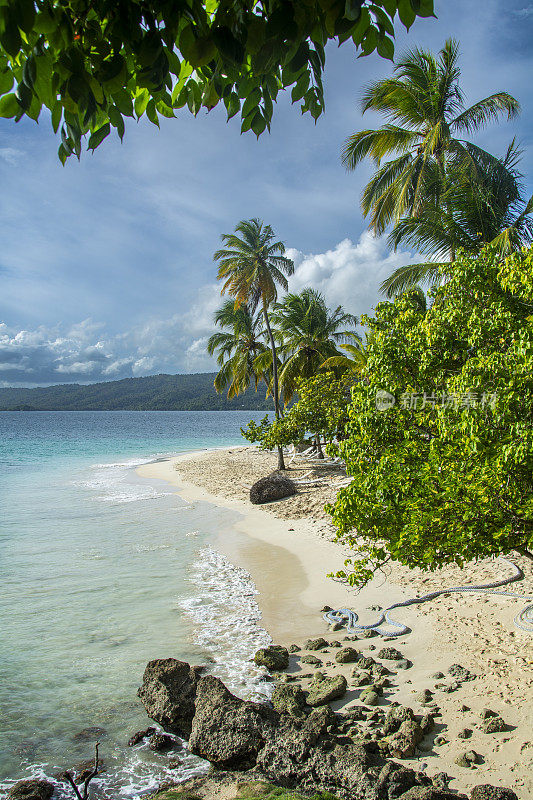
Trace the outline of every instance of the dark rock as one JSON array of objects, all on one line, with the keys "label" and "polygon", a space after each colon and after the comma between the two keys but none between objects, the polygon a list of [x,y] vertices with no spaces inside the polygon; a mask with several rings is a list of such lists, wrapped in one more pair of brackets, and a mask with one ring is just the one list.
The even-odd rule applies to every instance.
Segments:
[{"label": "dark rock", "polygon": [[468,800],[465,794],[458,794],[449,790],[433,787],[415,787],[410,789],[401,796],[401,800]]},{"label": "dark rock", "polygon": [[149,742],[149,746],[150,750],[157,752],[164,752],[171,749],[175,746],[175,741],[172,737],[167,734],[163,734],[156,732],[150,736]]},{"label": "dark rock", "polygon": [[297,645],[295,644],[291,644],[288,649],[289,653],[295,653],[300,652],[301,648]]},{"label": "dark rock", "polygon": [[394,666],[398,669],[404,669],[404,670],[408,669],[412,667],[412,663],[410,660],[406,659],[402,659],[397,661],[396,661]]},{"label": "dark rock", "polygon": [[358,668],[364,670],[371,669],[376,663],[371,656],[362,656],[358,661]]},{"label": "dark rock", "polygon": [[415,753],[416,747],[422,739],[424,735],[420,725],[416,720],[406,719],[400,726],[399,730],[392,737],[389,742],[389,751],[393,757],[403,758],[412,757]]},{"label": "dark rock", "polygon": [[433,693],[428,689],[424,689],[414,697],[418,702],[422,704],[426,704],[431,702],[433,697]]},{"label": "dark rock", "polygon": [[392,660],[403,660],[403,654],[399,652],[396,648],[390,647],[385,647],[378,652],[377,657],[381,659]]},{"label": "dark rock", "polygon": [[433,731],[434,727],[434,719],[432,714],[426,713],[421,717],[420,722],[420,726],[424,735],[425,735]]},{"label": "dark rock", "polygon": [[54,792],[54,785],[48,781],[43,779],[30,779],[20,781],[14,784],[10,789],[7,796],[13,800],[49,800]]},{"label": "dark rock", "polygon": [[155,727],[150,727],[144,730],[139,731],[132,735],[128,741],[128,746],[134,746],[141,742],[143,739],[153,735],[156,731]]},{"label": "dark rock", "polygon": [[508,731],[508,726],[501,717],[497,716],[486,718],[481,725],[481,729],[484,733],[489,734],[500,732]]},{"label": "dark rock", "polygon": [[472,729],[466,728],[464,729],[463,729],[457,734],[457,738],[463,739],[467,739],[471,737],[473,732]]},{"label": "dark rock", "polygon": [[456,758],[454,763],[462,767],[466,768],[470,768],[479,761],[479,755],[474,751],[468,751],[461,754]]},{"label": "dark rock", "polygon": [[433,775],[432,780],[433,784],[439,788],[446,789],[452,779],[448,774],[444,772],[440,772]]},{"label": "dark rock", "polygon": [[305,650],[310,650],[314,651],[319,650],[328,646],[328,642],[324,638],[320,637],[321,638],[307,640],[303,646]]},{"label": "dark rock", "polygon": [[253,484],[250,490],[250,501],[254,504],[261,504],[282,499],[296,494],[296,484],[289,478],[274,471],[272,474],[260,479]]},{"label": "dark rock", "polygon": [[300,685],[286,685],[277,687],[274,691],[271,699],[273,707],[279,712],[287,713],[296,716],[303,716],[306,703],[306,699],[303,691]]},{"label": "dark rock", "polygon": [[491,717],[495,717],[499,715],[498,714],[490,709],[484,707],[480,713],[480,715],[481,719],[485,720]]},{"label": "dark rock", "polygon": [[[54,779],[59,782],[66,783],[68,782],[67,773],[69,773],[76,784],[80,785],[91,775],[94,770],[94,759],[87,759],[70,768],[62,771],[53,775]],[[98,768],[98,774],[106,771],[106,766],[104,761],[99,757]]]},{"label": "dark rock", "polygon": [[438,671],[429,676],[433,679],[438,680],[439,680],[444,678],[445,676],[443,672]]},{"label": "dark rock", "polygon": [[392,674],[391,673],[390,670],[382,664],[374,664],[371,668],[372,674],[380,677]]},{"label": "dark rock", "polygon": [[369,672],[356,672],[352,672],[353,681],[353,685],[357,687],[360,686],[364,686],[368,685],[372,683],[372,678]]},{"label": "dark rock", "polygon": [[333,677],[326,676],[317,672],[313,680],[309,686],[309,693],[307,697],[307,704],[314,707],[321,706],[333,700],[338,699],[343,697],[347,690],[347,683],[345,678],[341,675]]},{"label": "dark rock", "polygon": [[511,788],[497,787],[487,784],[476,786],[471,790],[470,800],[519,800],[516,794]]},{"label": "dark rock", "polygon": [[279,645],[271,645],[267,647],[259,649],[254,656],[254,661],[257,666],[264,666],[270,671],[280,671],[288,668],[289,664],[289,654],[287,648]]},{"label": "dark rock", "polygon": [[321,612],[322,613],[327,613],[333,610],[330,606],[326,605],[322,607]]},{"label": "dark rock", "polygon": [[359,637],[364,639],[368,638],[372,638],[378,636],[378,634],[375,630],[369,629],[365,630],[363,630],[359,632]]},{"label": "dark rock", "polygon": [[166,731],[187,737],[190,735],[193,717],[195,712],[195,698],[196,690],[200,677],[196,668],[184,662],[171,658],[154,660],[148,663],[143,676],[143,683],[138,693],[148,715],[163,727]]},{"label": "dark rock", "polygon": [[307,654],[300,657],[300,662],[303,663],[312,665],[317,667],[322,666],[322,661],[315,656],[311,654]]},{"label": "dark rock", "polygon": [[254,766],[259,752],[264,746],[267,733],[280,724],[280,714],[262,704],[243,701],[231,694],[221,681],[213,676],[206,676],[201,678],[197,685],[196,706],[189,743],[190,752],[208,760],[218,768],[246,770]]},{"label": "dark rock", "polygon": [[340,642],[335,640],[332,640],[329,644],[330,647],[334,648],[338,648],[342,646]]},{"label": "dark rock", "polygon": [[476,678],[475,674],[471,673],[470,671],[458,664],[453,664],[448,668],[448,673],[456,678],[461,681],[468,681],[472,680]]},{"label": "dark rock", "polygon": [[106,735],[107,731],[103,728],[95,726],[91,727],[87,727],[79,732],[73,737],[74,741],[87,741],[96,740],[105,735]]},{"label": "dark rock", "polygon": [[363,690],[359,696],[359,700],[366,705],[370,706],[374,706],[378,705],[379,701],[379,694],[371,688]]},{"label": "dark rock", "polygon": [[401,706],[391,706],[387,712],[385,718],[383,729],[385,735],[397,732],[404,721],[415,721],[414,711],[409,707]]},{"label": "dark rock", "polygon": [[335,656],[335,660],[339,663],[349,663],[357,661],[360,657],[360,653],[355,649],[351,647],[344,647],[337,652]]}]

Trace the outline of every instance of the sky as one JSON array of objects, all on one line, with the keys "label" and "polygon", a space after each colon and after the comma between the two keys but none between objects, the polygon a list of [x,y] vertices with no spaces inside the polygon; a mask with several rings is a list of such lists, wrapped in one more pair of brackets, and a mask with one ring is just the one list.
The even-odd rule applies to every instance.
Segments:
[{"label": "sky", "polygon": [[[204,350],[213,328],[212,317],[221,301],[213,254],[220,245],[220,234],[232,232],[239,220],[258,217],[271,224],[296,264],[290,290],[313,286],[322,292],[329,304],[359,315],[369,313],[379,300],[379,283],[397,267],[418,260],[416,252],[388,250],[385,239],[372,237],[358,205],[361,192],[372,172],[369,163],[348,174],[340,162],[341,143],[353,132],[381,124],[378,115],[359,113],[358,100],[367,83],[391,75],[392,65],[375,54],[359,59],[350,43],[328,47],[325,75],[326,114],[315,124],[285,92],[275,108],[272,131],[257,140],[251,132],[241,136],[237,117],[228,123],[221,108],[194,118],[184,109],[173,120],[162,119],[159,132],[151,123],[128,120],[124,142],[109,137],[94,154],[84,152],[80,162],[70,158],[64,168],[57,158],[58,141],[44,115],[39,122],[0,120],[0,386],[29,386],[107,380],[162,373],[212,371],[216,366]],[[521,102],[523,112],[518,120],[488,126],[474,141],[494,153],[502,153],[514,136],[524,149],[522,168],[529,194],[533,193],[533,0],[435,0],[437,19],[418,20],[408,34],[398,22],[396,54],[416,45],[437,51],[450,35],[460,41],[463,91],[469,104],[496,91],[507,90]]]}]

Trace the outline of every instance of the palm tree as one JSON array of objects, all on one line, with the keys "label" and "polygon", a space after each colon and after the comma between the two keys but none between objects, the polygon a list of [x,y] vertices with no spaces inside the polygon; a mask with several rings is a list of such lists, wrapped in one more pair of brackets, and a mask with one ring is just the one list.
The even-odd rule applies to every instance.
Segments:
[{"label": "palm tree", "polygon": [[[373,159],[378,170],[363,191],[361,204],[365,216],[370,216],[370,226],[376,235],[381,235],[390,224],[395,225],[404,218],[419,217],[430,207],[437,211],[451,201],[446,191],[459,174],[477,182],[497,160],[485,151],[457,135],[474,133],[503,114],[509,119],[517,115],[520,109],[518,101],[506,92],[496,92],[465,109],[464,97],[459,85],[458,43],[448,39],[437,57],[427,51],[416,49],[407,52],[396,65],[393,77],[373,83],[366,91],[362,99],[362,111],[380,111],[387,121],[380,129],[362,131],[349,137],[344,144],[342,159],[347,169],[353,170],[366,155]],[[449,252],[450,260],[454,262],[456,246],[450,231]],[[393,156],[383,164],[383,160]]]},{"label": "palm tree", "polygon": [[518,169],[521,153],[513,140],[503,158],[491,162],[478,180],[473,181],[463,176],[450,183],[445,193],[441,209],[428,204],[416,215],[402,219],[395,226],[387,241],[394,249],[401,241],[422,251],[435,260],[429,262],[401,267],[396,270],[381,285],[381,291],[391,297],[418,283],[437,285],[443,281],[450,269],[450,262],[443,261],[451,248],[459,247],[469,254],[476,254],[485,244],[492,243],[503,257],[529,243],[533,240],[533,195],[527,202],[523,197],[522,175]]},{"label": "palm tree", "polygon": [[[279,343],[278,350],[283,363],[279,377],[279,383],[282,390],[285,402],[289,402],[295,390],[298,379],[310,378],[316,375],[325,359],[339,354],[337,343],[361,339],[353,329],[357,324],[357,318],[345,312],[341,305],[332,311],[329,310],[322,295],[311,288],[307,288],[297,294],[293,293],[285,295],[281,303],[275,305],[271,316],[275,329],[274,336]],[[260,356],[256,361],[267,367],[267,357]]]},{"label": "palm tree", "polygon": [[254,361],[258,355],[266,350],[261,329],[260,318],[251,314],[247,306],[243,305],[236,307],[232,300],[227,300],[214,316],[214,323],[225,330],[214,333],[208,340],[207,350],[210,355],[218,354],[217,359],[220,369],[215,378],[214,385],[217,392],[221,392],[228,386],[227,396],[230,399],[246,391],[253,379],[256,390],[261,376],[255,370]]},{"label": "palm tree", "polygon": [[347,353],[345,354],[341,353],[327,358],[321,366],[321,370],[334,372],[338,375],[356,375],[360,373],[367,361],[367,356],[363,344],[356,345],[345,343],[338,346]]},{"label": "palm tree", "polygon": [[[276,241],[273,229],[257,218],[249,220],[243,220],[236,226],[234,234],[223,234],[221,238],[226,246],[214,253],[214,260],[219,262],[218,279],[224,280],[222,293],[228,292],[234,299],[235,307],[246,304],[253,313],[260,304],[272,352],[273,392],[276,418],[280,418],[280,412],[276,346],[269,319],[268,309],[277,299],[278,285],[286,292],[288,288],[287,276],[294,274],[294,262],[285,256],[285,245],[280,241]],[[278,469],[285,469],[282,447],[278,447]]]}]

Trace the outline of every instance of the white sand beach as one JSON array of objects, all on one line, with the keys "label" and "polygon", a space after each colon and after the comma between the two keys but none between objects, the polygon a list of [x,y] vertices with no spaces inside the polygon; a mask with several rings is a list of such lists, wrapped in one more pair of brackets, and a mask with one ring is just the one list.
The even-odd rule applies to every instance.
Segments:
[{"label": "white sand beach", "polygon": [[[409,626],[413,632],[383,644],[383,637],[359,638],[350,645],[370,656],[384,646],[394,646],[413,663],[412,668],[394,670],[394,662],[386,662],[393,672],[381,703],[394,701],[411,706],[416,713],[426,710],[416,699],[421,690],[429,689],[440,711],[436,731],[444,741],[403,760],[407,763],[432,775],[442,771],[453,777],[449,787],[463,791],[484,783],[513,788],[521,800],[533,799],[533,636],[513,627],[513,617],[526,602],[496,595],[468,594],[446,594],[428,603],[395,611],[394,617]],[[363,624],[377,618],[372,606],[388,607],[392,603],[448,586],[485,583],[509,574],[510,567],[500,560],[479,562],[462,570],[450,567],[431,574],[394,565],[359,592],[325,576],[341,567],[346,554],[337,542],[322,506],[335,497],[334,474],[322,486],[302,489],[293,497],[260,507],[250,504],[247,486],[275,469],[274,457],[249,446],[182,455],[140,467],[137,472],[145,478],[169,481],[188,502],[204,501],[230,509],[241,515],[234,528],[246,537],[220,536],[216,547],[235,563],[248,570],[258,589],[263,624],[275,643],[301,646],[306,639],[320,636],[343,645],[346,631],[330,631],[319,610],[324,606],[354,608]],[[320,669],[327,674],[343,673],[348,679],[349,692],[333,704],[334,709],[358,704],[359,689],[350,686],[351,664],[335,663],[335,646],[314,654],[323,662]],[[525,580],[512,584],[510,590],[526,596],[533,595],[533,564],[519,555],[511,559],[524,570]],[[481,728],[481,710],[487,708],[502,716],[509,729],[498,733],[484,733]],[[450,692],[444,690],[454,681],[447,671],[452,664],[459,664],[477,675]],[[302,651],[292,655],[289,672],[311,675],[314,669],[299,661]],[[455,760],[467,750],[478,753],[478,764],[469,768],[456,765]],[[300,477],[313,467],[302,463],[288,471],[290,477]]]}]

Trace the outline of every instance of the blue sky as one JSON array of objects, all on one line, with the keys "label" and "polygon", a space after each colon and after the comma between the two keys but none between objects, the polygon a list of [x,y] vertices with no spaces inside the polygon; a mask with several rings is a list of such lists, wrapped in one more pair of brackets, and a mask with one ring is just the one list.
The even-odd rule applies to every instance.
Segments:
[{"label": "blue sky", "polygon": [[[418,259],[410,252],[389,253],[384,241],[371,238],[359,208],[359,196],[371,170],[366,164],[350,175],[341,167],[339,154],[344,137],[361,128],[379,126],[379,117],[359,114],[357,100],[365,83],[390,74],[391,64],[374,55],[358,60],[349,44],[329,48],[325,77],[327,111],[316,125],[284,96],[277,105],[271,133],[257,141],[251,133],[241,136],[236,118],[227,124],[221,109],[195,118],[182,111],[175,120],[162,120],[160,132],[149,123],[129,121],[123,143],[109,139],[95,152],[61,166],[56,155],[58,143],[46,118],[40,122],[0,120],[0,386],[97,381],[164,372],[194,372],[214,369],[205,352],[205,341],[212,329],[212,315],[220,301],[212,257],[222,232],[230,232],[240,219],[258,216],[271,224],[290,250],[297,266],[291,289],[312,285],[324,292],[328,301],[359,315],[370,311],[378,299],[378,285],[395,267]],[[469,103],[503,88],[517,97],[523,106],[518,121],[489,126],[475,141],[498,154],[515,135],[525,150],[522,165],[530,194],[533,190],[533,47],[533,3],[529,0],[436,0],[437,19],[419,20],[408,34],[398,28],[397,53],[415,45],[437,50],[449,35],[460,39],[463,86]]]}]

